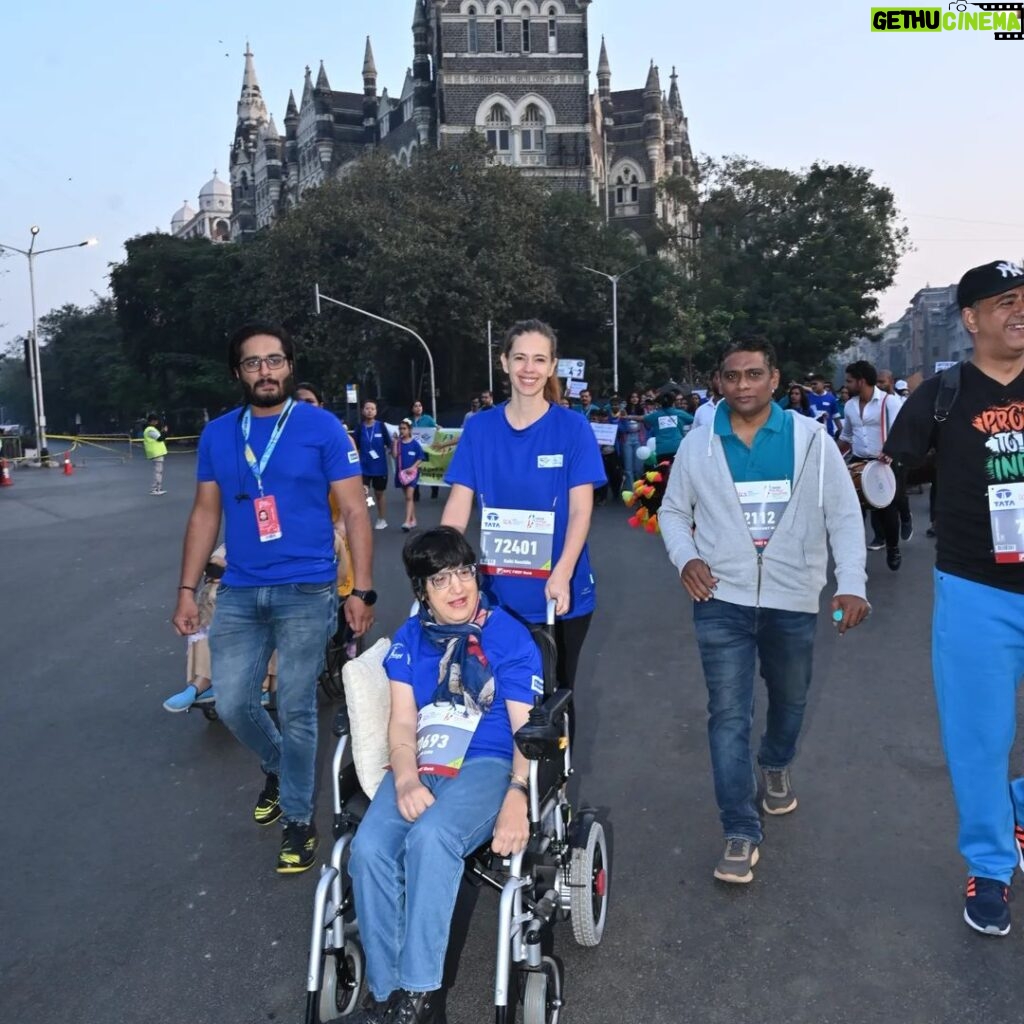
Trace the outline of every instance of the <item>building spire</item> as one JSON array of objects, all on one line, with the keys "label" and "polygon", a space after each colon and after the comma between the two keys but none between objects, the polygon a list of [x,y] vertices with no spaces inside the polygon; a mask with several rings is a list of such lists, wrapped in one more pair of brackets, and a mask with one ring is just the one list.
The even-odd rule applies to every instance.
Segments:
[{"label": "building spire", "polygon": [[652,59],[648,76],[645,87],[645,93],[658,93],[659,99],[662,91],[660,82],[659,70]]},{"label": "building spire", "polygon": [[315,88],[319,91],[330,91],[330,85],[326,73],[323,61],[321,59]]},{"label": "building spire", "polygon": [[605,37],[602,36],[601,47],[598,68],[598,75],[611,75],[611,69],[606,44]]},{"label": "building spire", "polygon": [[265,123],[268,119],[267,111],[255,71],[252,52],[248,41],[246,41],[245,62],[242,87],[237,109],[238,121],[248,123]]},{"label": "building spire", "polygon": [[678,75],[675,67],[673,66],[671,77],[671,85],[669,93],[668,101],[670,109],[677,113],[681,114],[683,110],[680,91],[678,85]]},{"label": "building spire", "polygon": [[428,24],[422,0],[414,0],[415,9],[414,11],[413,30],[421,29],[426,30]]},{"label": "building spire", "polygon": [[298,117],[298,109],[294,95],[294,91],[290,90],[286,112],[286,120],[291,117]]},{"label": "building spire", "polygon": [[602,35],[602,40],[597,75],[599,96],[602,102],[610,101],[611,97],[611,71],[605,39]]},{"label": "building spire", "polygon": [[370,37],[367,35],[363,67],[362,71],[364,78],[369,77],[377,78],[377,72]]}]

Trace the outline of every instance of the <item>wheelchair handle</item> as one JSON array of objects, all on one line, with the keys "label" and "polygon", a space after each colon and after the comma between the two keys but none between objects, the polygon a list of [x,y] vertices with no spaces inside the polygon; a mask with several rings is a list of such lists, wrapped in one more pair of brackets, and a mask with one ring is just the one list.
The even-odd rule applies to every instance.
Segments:
[{"label": "wheelchair handle", "polygon": [[546,625],[550,628],[554,627],[555,623],[555,617],[556,601],[553,599],[549,599],[546,604]]}]

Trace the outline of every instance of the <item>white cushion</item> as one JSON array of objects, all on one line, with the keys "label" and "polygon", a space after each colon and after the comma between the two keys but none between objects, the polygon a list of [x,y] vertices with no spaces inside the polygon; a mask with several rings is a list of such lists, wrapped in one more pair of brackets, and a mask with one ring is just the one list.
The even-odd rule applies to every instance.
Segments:
[{"label": "white cushion", "polygon": [[384,659],[391,646],[390,638],[382,638],[357,658],[349,661],[343,666],[342,673],[346,701],[349,715],[353,760],[359,782],[366,795],[372,799],[384,775],[389,758],[388,743],[388,726],[390,714],[390,684],[383,666]]}]

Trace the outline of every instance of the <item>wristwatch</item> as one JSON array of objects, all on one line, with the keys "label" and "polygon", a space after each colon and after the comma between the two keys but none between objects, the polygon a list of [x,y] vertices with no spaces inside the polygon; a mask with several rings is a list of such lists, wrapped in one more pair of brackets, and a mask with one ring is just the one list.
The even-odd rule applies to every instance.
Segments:
[{"label": "wristwatch", "polygon": [[378,596],[376,590],[362,590],[353,588],[350,592],[352,596],[359,598],[363,601],[366,606],[373,606],[377,601]]}]

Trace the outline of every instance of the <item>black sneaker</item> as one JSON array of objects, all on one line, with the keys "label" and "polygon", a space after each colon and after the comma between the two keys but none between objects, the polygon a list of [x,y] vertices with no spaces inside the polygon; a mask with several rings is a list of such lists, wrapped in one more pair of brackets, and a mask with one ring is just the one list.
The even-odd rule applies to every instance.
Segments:
[{"label": "black sneaker", "polygon": [[884,538],[876,534],[868,545],[868,550],[873,551],[878,551],[885,547],[885,542]]},{"label": "black sneaker", "polygon": [[898,571],[902,562],[902,556],[899,548],[886,548],[886,563],[889,569],[893,571]]},{"label": "black sneaker", "polygon": [[930,538],[934,538],[937,536],[934,524],[931,524],[926,530],[926,537]]},{"label": "black sneaker", "polygon": [[314,823],[286,822],[276,870],[280,874],[295,874],[304,872],[313,866],[318,846],[318,839]]},{"label": "black sneaker", "polygon": [[912,515],[908,517],[906,521],[901,522],[900,530],[900,534],[902,541],[907,542],[911,540],[914,532]]},{"label": "black sneaker", "polygon": [[372,994],[368,994],[362,1008],[349,1016],[334,1018],[324,1024],[385,1024],[386,1016],[391,1000],[380,1002],[375,999]]},{"label": "black sneaker", "polygon": [[270,825],[279,819],[282,813],[279,804],[279,779],[277,775],[267,773],[265,784],[257,800],[254,810],[254,819],[257,824],[263,826]]},{"label": "black sneaker", "polygon": [[965,898],[964,919],[971,928],[984,934],[1004,936],[1009,933],[1011,926],[1009,903],[1009,887],[1001,882],[990,878],[970,876],[967,882]]}]

